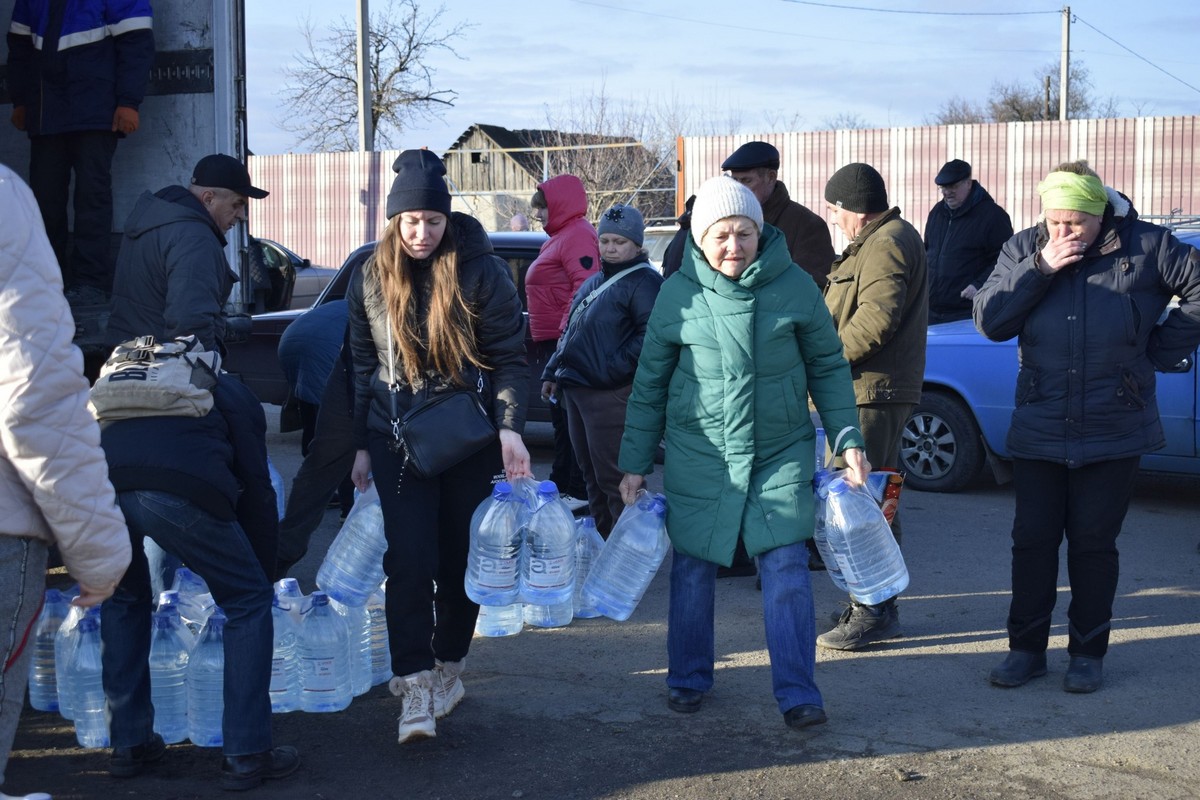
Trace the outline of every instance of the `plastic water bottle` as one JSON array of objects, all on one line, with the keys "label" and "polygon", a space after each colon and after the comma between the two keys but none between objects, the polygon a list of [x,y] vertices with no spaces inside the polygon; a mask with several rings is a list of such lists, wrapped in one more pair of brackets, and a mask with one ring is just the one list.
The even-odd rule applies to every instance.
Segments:
[{"label": "plastic water bottle", "polygon": [[349,660],[348,656],[349,636],[344,620],[329,605],[329,596],[322,592],[313,592],[312,607],[302,620],[297,648],[301,670],[301,709],[310,712],[334,712],[347,708],[352,698]]},{"label": "plastic water bottle", "polygon": [[267,463],[271,484],[274,490],[276,499],[277,515],[279,519],[283,519],[285,512],[285,488],[282,476],[268,457]]},{"label": "plastic water bottle", "polygon": [[837,588],[845,592],[849,590],[839,565],[829,544],[826,532],[826,524],[828,484],[832,477],[830,470],[818,469],[815,474],[813,482],[814,498],[814,517],[813,540],[824,564],[828,575]]},{"label": "plastic water bottle", "polygon": [[578,520],[577,528],[575,589],[573,597],[573,615],[578,618],[594,618],[602,615],[599,611],[583,597],[582,589],[592,565],[604,545],[604,541],[596,529],[594,517],[584,516]]},{"label": "plastic water bottle", "polygon": [[478,635],[486,637],[502,637],[520,634],[523,627],[523,604],[516,603],[508,606],[480,606],[476,624],[475,631]]},{"label": "plastic water bottle", "polygon": [[372,592],[384,578],[383,556],[387,548],[382,511],[374,483],[368,490],[356,499],[353,508],[327,552],[316,577],[317,584],[328,596],[348,605],[363,606]]},{"label": "plastic water bottle", "polygon": [[159,594],[155,609],[155,613],[164,613],[170,616],[174,625],[188,646],[189,650],[195,645],[197,632],[193,632],[184,621],[181,614],[178,593],[174,590],[165,590]]},{"label": "plastic water bottle", "polygon": [[494,489],[492,495],[481,503],[472,521],[465,584],[466,592],[469,598],[482,605],[500,606],[513,604],[518,598],[522,543],[521,520],[524,504],[508,482],[499,482]]},{"label": "plastic water bottle", "polygon": [[175,578],[171,589],[177,592],[180,614],[185,624],[194,634],[198,635],[215,608],[215,603],[207,585],[201,577],[186,567],[181,567],[176,570]]},{"label": "plastic water bottle", "polygon": [[839,475],[835,474],[826,485],[825,539],[853,600],[866,605],[875,605],[896,596],[908,585],[909,575],[899,548],[876,500],[863,487],[852,487]]},{"label": "plastic water bottle", "polygon": [[149,658],[152,703],[154,708],[153,730],[161,735],[167,744],[182,742],[188,737],[188,713],[187,675],[189,660],[189,648],[192,643],[190,633],[183,633],[186,629],[179,620],[178,613],[169,606],[155,612],[152,618],[152,628]]},{"label": "plastic water bottle", "polygon": [[521,571],[520,599],[527,604],[551,606],[574,601],[575,528],[573,515],[560,498],[555,484],[550,480],[539,483],[534,506],[530,507],[525,539],[526,549]]},{"label": "plastic water bottle", "polygon": [[[60,715],[67,720],[73,720],[73,713],[71,689],[71,678],[68,668],[69,661],[78,639],[78,624],[89,610],[78,606],[70,605],[66,615],[55,636],[55,663],[56,685]],[[97,608],[95,615],[99,620]]]},{"label": "plastic water bottle", "polygon": [[662,495],[641,492],[634,504],[626,507],[617,521],[608,539],[592,567],[583,589],[584,598],[606,616],[618,621],[623,621],[629,618],[640,601],[669,549],[670,545],[665,526],[666,500]]},{"label": "plastic water bottle", "polygon": [[76,736],[80,746],[86,748],[104,748],[109,746],[109,732],[105,712],[105,699],[102,680],[100,628],[96,617],[85,615],[78,623],[78,637],[75,642],[67,668],[70,682]]},{"label": "plastic water bottle", "polygon": [[55,667],[55,644],[59,629],[68,614],[68,602],[59,590],[51,588],[45,591],[43,605],[34,627],[32,641],[32,657],[30,661],[28,681],[30,702],[33,708],[42,711],[59,711],[59,705]]},{"label": "plastic water bottle", "polygon": [[372,593],[366,606],[370,619],[371,686],[387,683],[392,676],[391,659],[386,614],[386,598],[384,589],[382,585]]},{"label": "plastic water bottle", "polygon": [[226,617],[219,609],[214,609],[205,624],[190,657],[186,680],[188,699],[188,738],[198,747],[220,747],[223,743],[222,727],[224,688],[224,651],[223,634]]},{"label": "plastic water bottle", "polygon": [[522,612],[523,622],[534,627],[546,628],[561,627],[570,624],[574,617],[574,605],[573,598],[564,602],[552,605],[524,604]]},{"label": "plastic water bottle", "polygon": [[293,621],[290,611],[282,604],[280,596],[276,594],[272,606],[273,638],[272,671],[269,693],[272,713],[287,713],[300,709],[300,674],[298,657],[296,652],[297,636],[297,624]]},{"label": "plastic water bottle", "polygon": [[283,578],[274,585],[275,597],[283,609],[288,612],[294,624],[298,627],[301,622],[303,615],[311,607],[311,598],[302,592],[298,580],[294,578]]},{"label": "plastic water bottle", "polygon": [[334,600],[331,604],[346,623],[348,636],[347,641],[347,656],[349,663],[352,696],[357,697],[369,691],[372,685],[372,662],[370,616],[366,606],[348,606]]}]

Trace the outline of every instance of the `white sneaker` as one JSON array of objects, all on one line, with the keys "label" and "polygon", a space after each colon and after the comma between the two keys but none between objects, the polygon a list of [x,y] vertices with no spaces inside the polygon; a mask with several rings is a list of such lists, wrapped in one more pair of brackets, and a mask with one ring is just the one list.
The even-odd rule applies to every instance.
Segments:
[{"label": "white sneaker", "polygon": [[389,683],[389,688],[393,695],[402,697],[402,711],[399,719],[398,732],[398,742],[402,744],[408,741],[436,737],[436,727],[433,700],[433,689],[435,677],[432,671],[424,671],[403,677],[394,676]]},{"label": "white sneaker", "polygon": [[585,499],[580,499],[568,494],[561,494],[560,498],[568,507],[573,513],[588,508],[588,501]]},{"label": "white sneaker", "polygon": [[434,673],[433,694],[435,718],[440,719],[449,714],[465,696],[465,688],[459,677],[465,667],[465,659],[455,662],[448,662],[436,661]]}]

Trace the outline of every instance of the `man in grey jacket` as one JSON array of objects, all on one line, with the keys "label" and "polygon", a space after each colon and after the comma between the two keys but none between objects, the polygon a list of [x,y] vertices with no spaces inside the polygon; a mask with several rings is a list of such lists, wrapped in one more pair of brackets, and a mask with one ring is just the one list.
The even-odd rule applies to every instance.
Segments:
[{"label": "man in grey jacket", "polygon": [[171,185],[155,193],[144,192],[128,217],[117,261],[107,339],[113,345],[148,333],[159,340],[194,334],[207,349],[219,349],[226,330],[222,310],[237,279],[225,259],[226,234],[237,222],[247,220],[248,198],[264,199],[269,193],[252,185],[244,164],[229,155],[207,155],[196,164],[189,187]]}]

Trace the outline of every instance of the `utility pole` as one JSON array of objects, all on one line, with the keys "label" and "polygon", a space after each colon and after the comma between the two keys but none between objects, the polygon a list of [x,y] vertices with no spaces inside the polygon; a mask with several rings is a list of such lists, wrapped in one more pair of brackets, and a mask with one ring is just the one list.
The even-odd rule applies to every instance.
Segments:
[{"label": "utility pole", "polygon": [[358,96],[359,138],[359,151],[370,152],[374,150],[374,133],[372,107],[372,92],[370,66],[370,37],[369,0],[357,0],[357,74]]},{"label": "utility pole", "polygon": [[1068,117],[1069,93],[1069,64],[1070,60],[1069,51],[1069,28],[1071,17],[1070,6],[1064,6],[1062,10],[1061,42],[1060,79],[1059,114],[1059,121],[1065,121]]}]

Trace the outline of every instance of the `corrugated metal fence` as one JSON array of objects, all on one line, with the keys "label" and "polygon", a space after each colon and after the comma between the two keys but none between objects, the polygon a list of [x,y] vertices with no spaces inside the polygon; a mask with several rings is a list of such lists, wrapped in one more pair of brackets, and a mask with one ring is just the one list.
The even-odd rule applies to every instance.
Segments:
[{"label": "corrugated metal fence", "polygon": [[[793,199],[823,214],[825,181],[838,167],[856,160],[872,164],[884,175],[891,201],[921,230],[929,210],[939,199],[932,178],[944,162],[959,157],[973,164],[974,175],[1011,216],[1016,230],[1032,225],[1040,211],[1035,186],[1051,168],[1064,161],[1085,157],[1108,184],[1129,196],[1142,216],[1166,217],[1177,209],[1185,216],[1200,215],[1200,180],[1194,171],[1200,143],[1200,116],[1188,116],[917,127],[682,138],[679,206],[707,178],[720,173],[720,163],[739,145],[754,138],[771,142],[781,151],[781,177]],[[255,184],[271,191],[270,197],[251,203],[250,230],[255,235],[277,240],[319,265],[337,266],[352,249],[379,236],[383,226],[386,195],[393,175],[390,166],[399,151],[253,156],[248,163]]]}]

